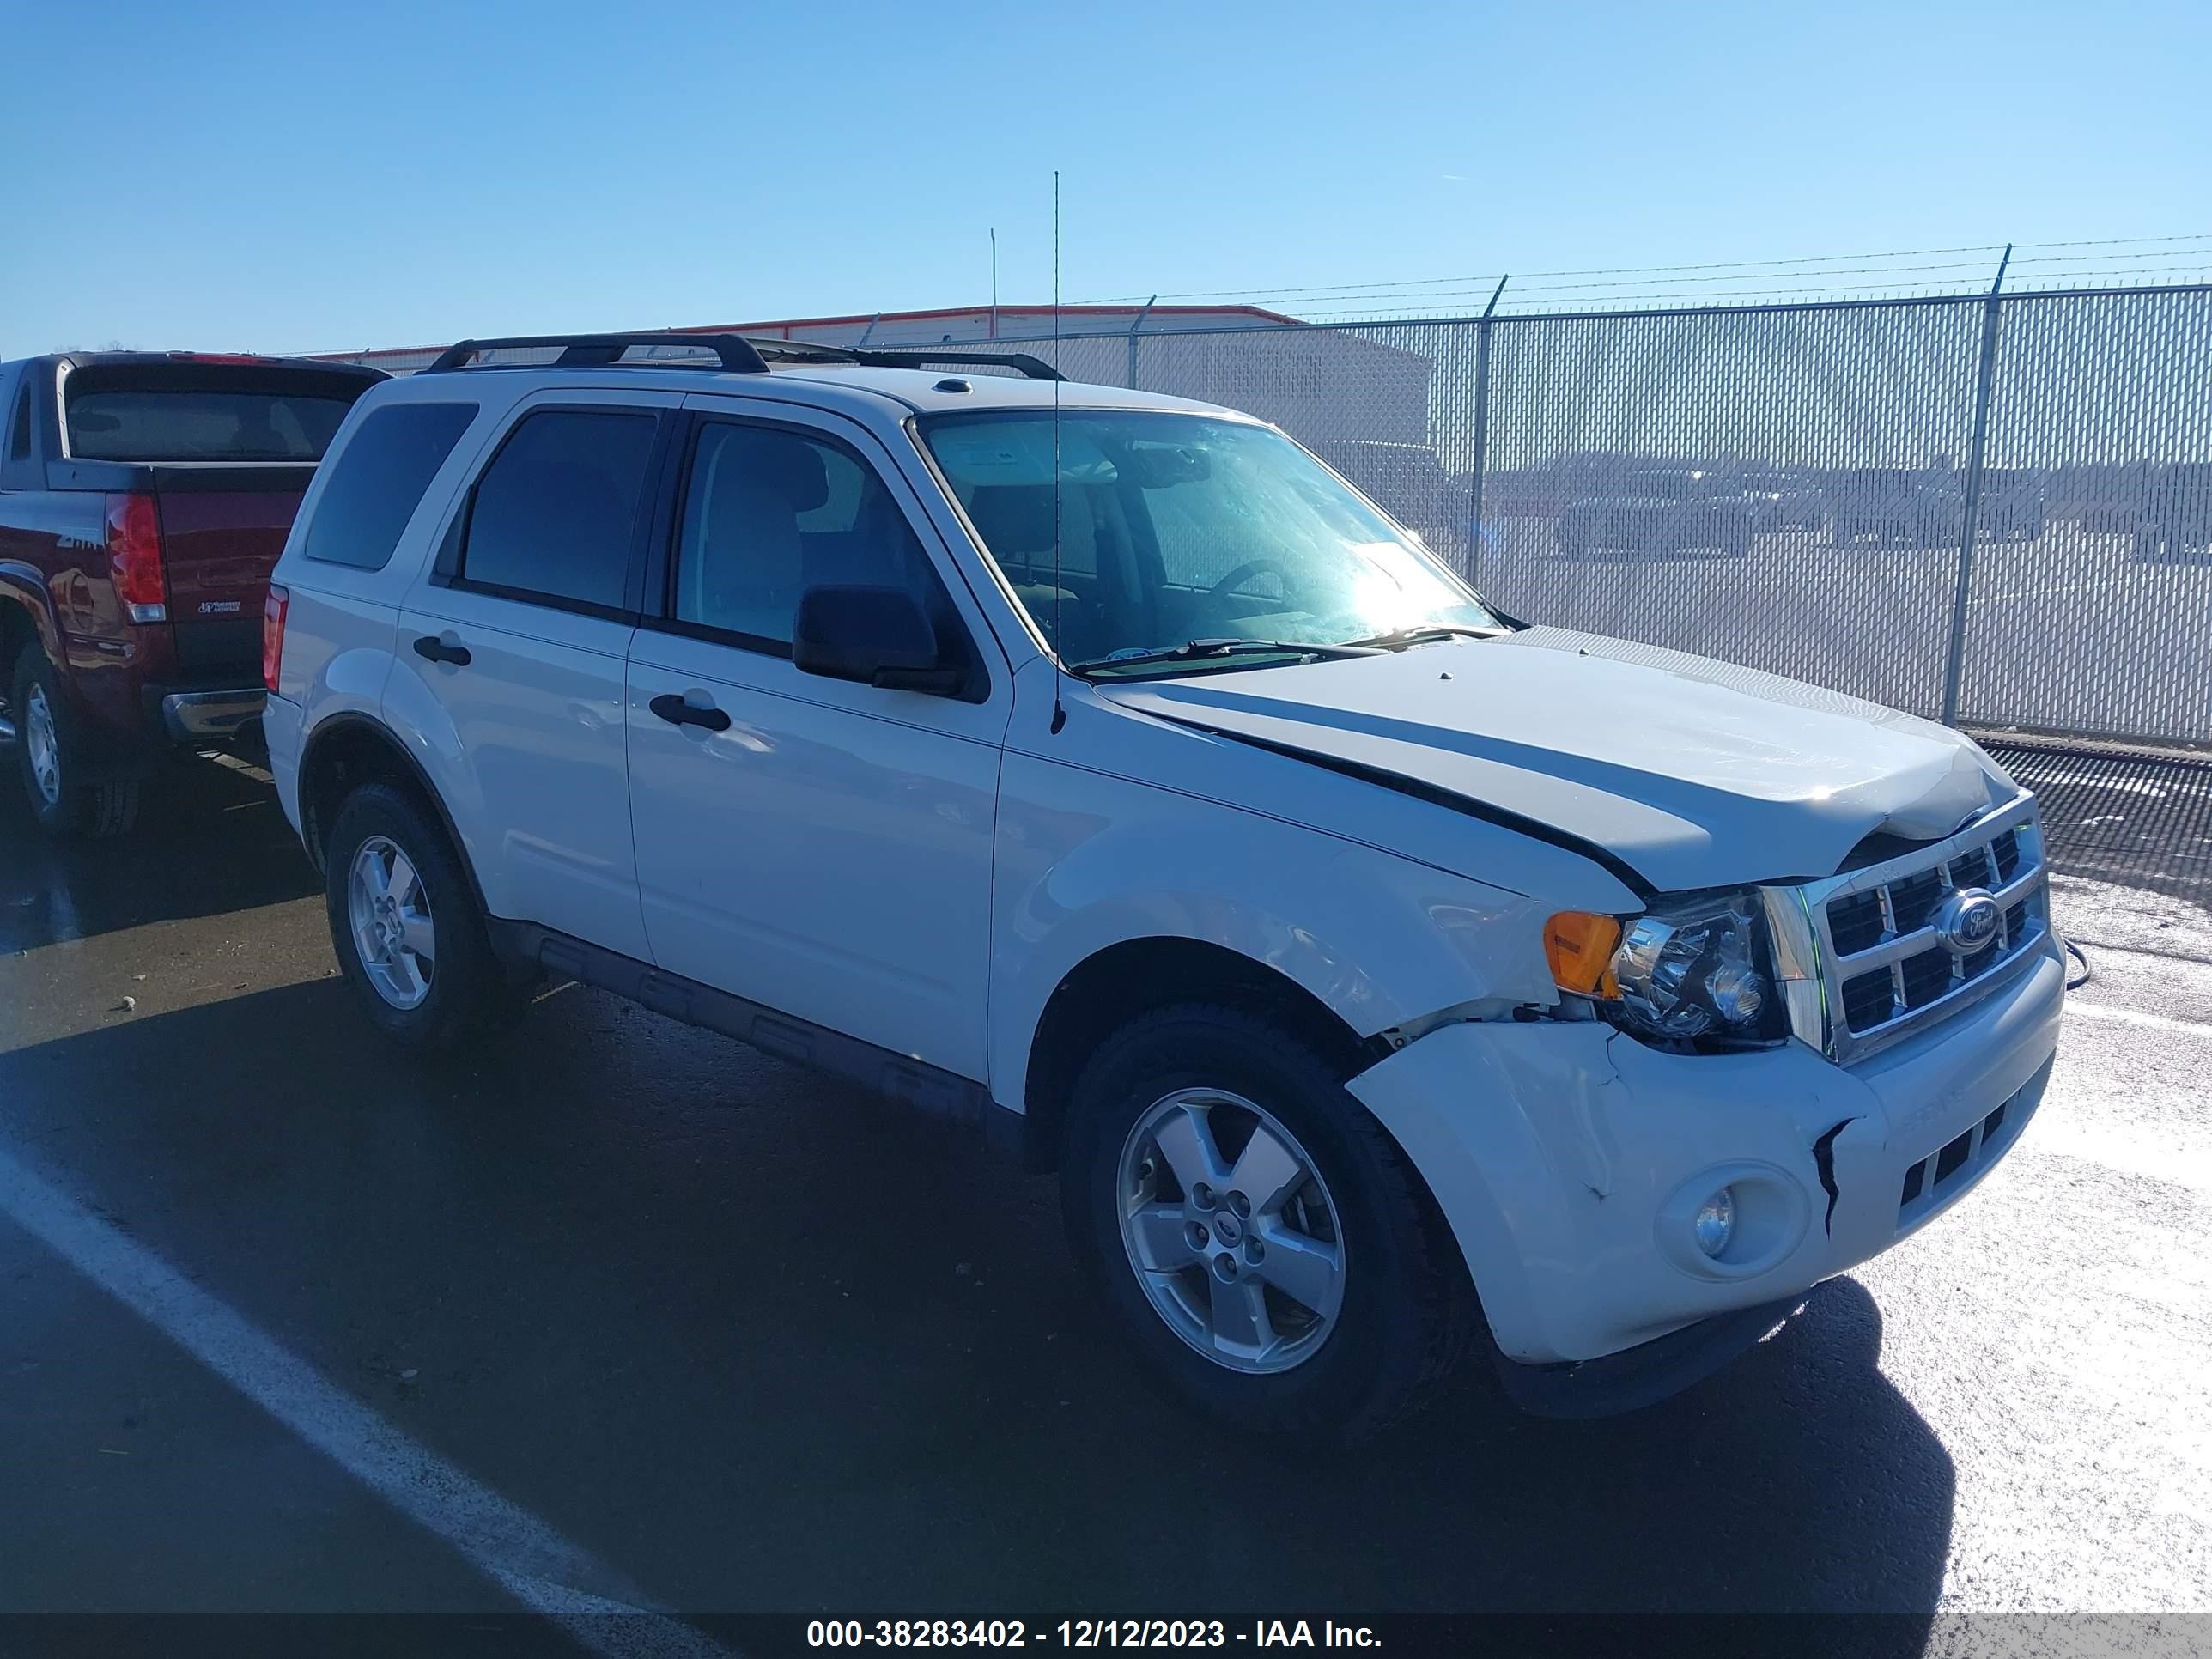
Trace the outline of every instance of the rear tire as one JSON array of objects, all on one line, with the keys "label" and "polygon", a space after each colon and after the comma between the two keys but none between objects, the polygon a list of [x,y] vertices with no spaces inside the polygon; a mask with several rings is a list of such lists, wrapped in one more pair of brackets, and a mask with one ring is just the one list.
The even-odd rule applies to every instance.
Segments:
[{"label": "rear tire", "polygon": [[1229,1008],[1188,1004],[1137,1017],[1102,1043],[1077,1080],[1064,1131],[1061,1201],[1070,1245],[1093,1288],[1159,1382],[1180,1400],[1239,1431],[1347,1442],[1365,1438],[1417,1407],[1455,1367],[1470,1328],[1471,1295],[1449,1230],[1393,1139],[1342,1086],[1338,1072],[1291,1032]]},{"label": "rear tire", "polygon": [[17,655],[10,681],[11,704],[16,728],[16,769],[33,817],[44,832],[57,840],[106,838],[126,833],[136,823],[142,789],[137,779],[75,781],[82,767],[83,744],[74,712],[64,696],[42,645],[33,640]]},{"label": "rear tire", "polygon": [[325,852],[326,906],[332,940],[343,974],[371,1024],[392,1041],[422,1054],[446,1052],[512,1020],[527,1003],[531,988],[511,975],[491,948],[483,917],[460,860],[443,830],[412,797],[386,783],[368,783],[353,791],[337,813]]}]

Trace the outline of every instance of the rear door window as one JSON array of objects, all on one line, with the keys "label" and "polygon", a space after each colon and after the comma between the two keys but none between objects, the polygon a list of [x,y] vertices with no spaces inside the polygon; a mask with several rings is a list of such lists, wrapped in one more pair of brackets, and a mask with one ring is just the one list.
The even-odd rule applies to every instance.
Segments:
[{"label": "rear door window", "polygon": [[479,409],[472,403],[402,403],[375,410],[367,417],[332,465],[301,550],[306,559],[373,570],[385,567],[424,491]]},{"label": "rear door window", "polygon": [[459,561],[459,581],[512,597],[604,612],[623,611],[637,517],[643,499],[659,417],[646,411],[567,409],[531,412],[514,428],[477,484]]}]

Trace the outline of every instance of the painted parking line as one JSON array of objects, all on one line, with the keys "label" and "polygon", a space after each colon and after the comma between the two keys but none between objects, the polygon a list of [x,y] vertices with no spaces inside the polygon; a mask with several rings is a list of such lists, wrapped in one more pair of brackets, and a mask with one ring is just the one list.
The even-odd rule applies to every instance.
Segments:
[{"label": "painted parking line", "polygon": [[2081,1017],[2135,1025],[2139,1027],[2201,1037],[2212,1037],[2212,1023],[2191,1021],[2124,1007],[2087,1002],[2075,999],[2069,1000],[2065,1011],[2068,1018]]},{"label": "painted parking line", "polygon": [[252,1322],[0,1148],[0,1212],[398,1511],[447,1543],[532,1613],[548,1618],[581,1645],[610,1659],[728,1659],[728,1651],[693,1626],[657,1607],[621,1577],[538,1518],[477,1481],[336,1386]]}]

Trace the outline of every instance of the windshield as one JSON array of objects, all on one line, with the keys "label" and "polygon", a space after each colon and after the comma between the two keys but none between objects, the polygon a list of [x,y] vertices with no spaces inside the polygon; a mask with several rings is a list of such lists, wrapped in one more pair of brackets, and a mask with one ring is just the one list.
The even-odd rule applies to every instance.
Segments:
[{"label": "windshield", "polygon": [[[1059,551],[1054,560],[1054,422],[1051,414],[1028,411],[925,417],[921,434],[987,548],[1034,622],[1065,661],[1116,672],[1111,659],[1170,649],[1195,640],[1252,640],[1320,645],[1352,641],[1425,625],[1487,629],[1502,625],[1435,560],[1292,442],[1268,427],[1198,416],[1147,411],[1066,411],[1058,421]],[[1206,668],[1267,666],[1263,653],[1206,660]],[[1179,672],[1151,661],[1142,672]]]}]

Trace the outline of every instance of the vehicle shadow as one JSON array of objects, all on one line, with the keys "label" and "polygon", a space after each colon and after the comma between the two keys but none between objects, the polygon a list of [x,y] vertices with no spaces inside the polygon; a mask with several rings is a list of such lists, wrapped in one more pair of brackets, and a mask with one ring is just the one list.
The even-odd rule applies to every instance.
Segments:
[{"label": "vehicle shadow", "polygon": [[1364,1612],[1878,1612],[1855,1650],[1917,1653],[1942,1582],[1955,1491],[1950,1456],[1881,1370],[1881,1318],[1861,1286],[1838,1280],[1775,1339],[1692,1393],[1632,1417],[1568,1424],[1512,1416],[1478,1376],[1429,1413],[1354,1452],[1289,1450],[1223,1433],[1160,1400],[1073,1280],[1048,1179],[1024,1176],[948,1129],[605,997],[571,988],[541,1000],[515,1036],[437,1070],[408,1065],[368,1036],[339,981],[319,979],[0,1053],[9,1139],[73,1190],[404,1430],[589,1547],[668,1605],[692,1612],[1195,1617]]},{"label": "vehicle shadow", "polygon": [[58,844],[40,833],[22,799],[13,751],[0,747],[0,954],[157,921],[216,915],[291,899],[319,890],[319,884],[280,810],[271,785],[232,764],[198,757],[182,757],[148,783],[136,829],[112,840]]}]

